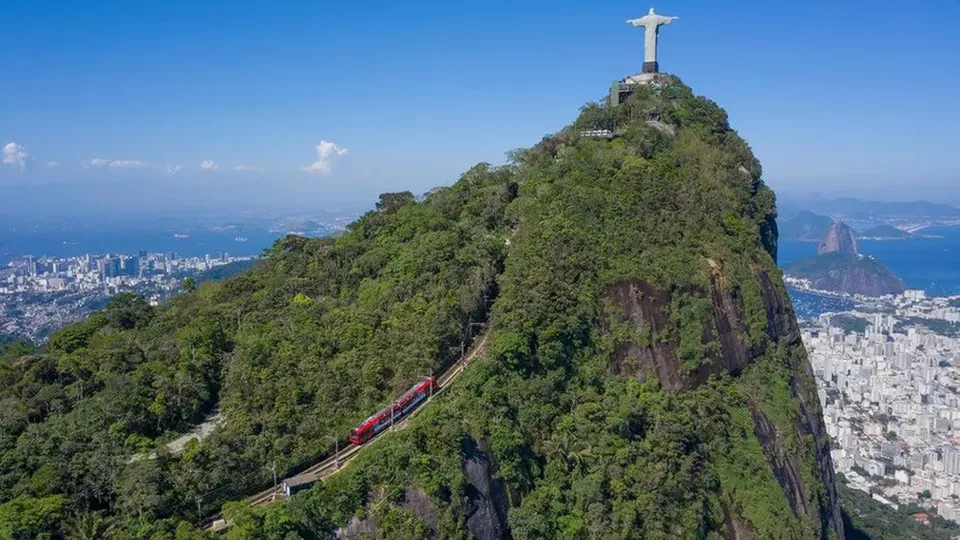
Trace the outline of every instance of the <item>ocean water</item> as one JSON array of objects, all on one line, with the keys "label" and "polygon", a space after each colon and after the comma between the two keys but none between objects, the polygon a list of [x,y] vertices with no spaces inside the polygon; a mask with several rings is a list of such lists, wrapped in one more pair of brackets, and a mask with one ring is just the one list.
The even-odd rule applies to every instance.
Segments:
[{"label": "ocean water", "polygon": [[[0,229],[0,266],[5,265],[13,258],[25,255],[66,257],[86,254],[119,253],[135,253],[140,250],[151,252],[176,252],[182,256],[218,255],[222,250],[237,256],[258,255],[282,235],[261,228],[247,227],[220,232],[197,226],[176,228],[154,227],[131,228],[127,227],[66,227],[41,230],[23,229]],[[960,295],[960,227],[939,227],[923,230],[924,234],[937,237],[884,241],[859,241],[860,251],[875,257],[890,268],[912,288],[922,289],[933,295]],[[798,313],[808,317],[820,311],[842,309],[846,304],[791,290]],[[784,266],[815,254],[818,243],[781,240],[779,244],[779,264]],[[242,242],[236,241],[237,237],[247,238]]]},{"label": "ocean water", "polygon": [[855,307],[854,301],[811,293],[790,287],[787,290],[793,304],[795,312],[798,318],[802,320],[816,319],[820,314],[830,312],[839,312],[851,310]]},{"label": "ocean water", "polygon": [[[152,253],[173,251],[181,256],[190,257],[208,255],[216,256],[222,251],[237,256],[258,255],[282,235],[264,230],[241,229],[219,232],[199,227],[174,230],[133,230],[122,227],[107,230],[93,230],[81,228],[66,228],[55,230],[0,230],[0,266],[6,265],[11,259],[25,255],[64,257],[106,253],[135,254],[142,249]],[[236,241],[237,237],[246,238],[246,241]],[[186,236],[179,238],[174,235]]]},{"label": "ocean water", "polygon": [[[925,290],[931,296],[960,295],[960,227],[937,227],[922,230],[923,234],[937,236],[936,238],[916,238],[886,241],[866,240],[858,241],[860,251],[874,257],[889,268],[905,282],[908,287]],[[779,265],[784,266],[816,254],[818,243],[781,240],[779,244]]]}]

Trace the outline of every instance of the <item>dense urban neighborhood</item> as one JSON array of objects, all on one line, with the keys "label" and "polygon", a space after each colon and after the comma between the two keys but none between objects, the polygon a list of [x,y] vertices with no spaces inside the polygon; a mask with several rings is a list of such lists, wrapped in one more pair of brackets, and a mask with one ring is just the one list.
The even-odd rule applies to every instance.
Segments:
[{"label": "dense urban neighborhood", "polygon": [[884,297],[858,304],[852,312],[822,314],[818,320],[804,322],[802,334],[818,383],[819,392],[832,445],[834,465],[852,487],[870,493],[874,499],[895,508],[914,505],[927,510],[914,515],[921,522],[937,515],[949,520],[960,521],[960,338],[960,300],[956,297],[928,298],[922,291],[909,290],[901,295]]},{"label": "dense urban neighborhood", "polygon": [[141,251],[133,255],[128,254],[86,255],[62,258],[24,256],[13,261],[6,267],[0,269],[0,334],[38,342],[58,328],[104,306],[110,297],[122,292],[134,292],[156,305],[178,292],[186,278],[202,279],[208,272],[210,277],[216,277],[217,269],[226,274],[232,269],[241,269],[252,263],[255,257],[234,257],[223,251],[218,256],[192,257],[181,257],[174,253],[151,253]]}]

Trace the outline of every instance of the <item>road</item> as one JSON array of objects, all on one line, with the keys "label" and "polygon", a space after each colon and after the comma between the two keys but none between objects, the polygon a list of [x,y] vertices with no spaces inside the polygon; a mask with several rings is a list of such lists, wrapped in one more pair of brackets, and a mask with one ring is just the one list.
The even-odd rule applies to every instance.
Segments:
[{"label": "road", "polygon": [[[405,427],[408,422],[448,388],[464,370],[469,363],[482,353],[486,345],[487,335],[483,334],[471,347],[464,356],[437,377],[437,388],[429,399],[390,429],[382,431],[360,446],[351,445],[341,451],[338,455],[321,462],[296,475],[282,479],[277,489],[272,488],[251,496],[247,500],[252,507],[260,507],[288,496],[281,486],[301,488],[326,478],[345,468],[354,459],[361,449],[377,441],[385,434]],[[218,533],[227,529],[232,525],[217,514],[207,528],[207,532]]]}]

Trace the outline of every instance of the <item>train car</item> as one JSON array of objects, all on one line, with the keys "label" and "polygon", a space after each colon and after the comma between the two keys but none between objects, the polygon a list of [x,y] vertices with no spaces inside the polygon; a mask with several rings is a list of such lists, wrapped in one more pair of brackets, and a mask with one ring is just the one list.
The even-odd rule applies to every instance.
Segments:
[{"label": "train car", "polygon": [[380,432],[408,414],[431,395],[436,387],[436,377],[427,377],[412,387],[391,404],[385,407],[364,421],[354,430],[349,438],[349,442],[355,445],[361,445]]}]

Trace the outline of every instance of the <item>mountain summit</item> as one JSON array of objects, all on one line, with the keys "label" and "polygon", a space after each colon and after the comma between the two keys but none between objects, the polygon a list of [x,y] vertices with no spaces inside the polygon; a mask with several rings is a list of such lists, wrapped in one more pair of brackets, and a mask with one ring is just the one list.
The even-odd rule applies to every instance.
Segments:
[{"label": "mountain summit", "polygon": [[[453,184],[418,199],[411,192],[384,194],[374,208],[336,238],[285,237],[268,250],[266,261],[242,275],[186,293],[160,309],[128,300],[56,334],[42,350],[13,355],[0,366],[0,402],[9,413],[0,424],[0,501],[11,501],[0,515],[24,515],[55,533],[78,521],[105,520],[136,538],[190,538],[191,522],[220,510],[234,537],[535,538],[845,538],[829,443],[812,372],[775,258],[778,242],[774,193],[762,182],[760,162],[729,124],[725,111],[671,76],[658,75],[657,84],[639,85],[623,103],[588,103],[571,125],[512,156],[507,166],[476,165]],[[293,478],[324,457],[340,460],[350,432],[427,375],[442,381],[442,389],[397,425],[379,423],[381,436],[351,450],[338,471],[287,499],[274,489],[274,477]],[[187,430],[217,408],[223,420],[210,436],[175,455],[160,451],[155,459],[130,459]],[[254,509],[240,497],[260,489],[278,502]]]},{"label": "mountain summit", "polygon": [[831,253],[842,253],[850,255],[858,255],[858,250],[854,230],[841,221],[835,220],[826,232],[818,248],[818,255],[825,255]]}]

